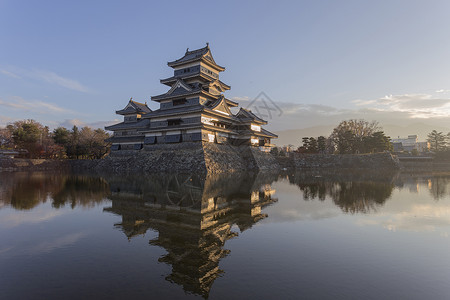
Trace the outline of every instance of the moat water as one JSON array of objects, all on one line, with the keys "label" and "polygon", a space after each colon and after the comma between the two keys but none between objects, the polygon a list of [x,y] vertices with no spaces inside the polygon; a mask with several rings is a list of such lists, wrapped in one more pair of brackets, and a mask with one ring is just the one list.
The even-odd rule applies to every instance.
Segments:
[{"label": "moat water", "polygon": [[266,173],[203,177],[195,175],[118,176],[11,173],[0,174],[0,299],[202,299],[450,299],[450,175],[443,174],[369,173],[311,173]]}]

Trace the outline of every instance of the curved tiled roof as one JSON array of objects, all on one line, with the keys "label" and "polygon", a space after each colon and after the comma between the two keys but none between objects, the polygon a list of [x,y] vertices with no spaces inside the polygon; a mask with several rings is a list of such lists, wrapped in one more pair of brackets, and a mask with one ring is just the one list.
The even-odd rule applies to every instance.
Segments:
[{"label": "curved tiled roof", "polygon": [[265,124],[267,124],[267,121],[264,120],[255,115],[251,110],[243,109],[245,108],[240,108],[239,112],[235,115],[239,118],[244,119],[248,119],[257,122]]},{"label": "curved tiled roof", "polygon": [[145,114],[151,112],[151,110],[146,104],[135,101],[132,100],[132,97],[129,101],[129,102],[125,108],[121,110],[116,111],[116,114],[127,114],[136,113]]},{"label": "curved tiled roof", "polygon": [[172,67],[183,64],[203,59],[207,62],[208,62],[212,65],[223,71],[225,68],[221,66],[218,65],[214,60],[211,53],[208,42],[206,46],[206,47],[190,51],[187,48],[185,55],[179,59],[169,62],[168,61],[168,66]]},{"label": "curved tiled roof", "polygon": [[263,128],[261,128],[261,133],[269,136],[273,138],[278,138],[278,135],[275,134]]}]

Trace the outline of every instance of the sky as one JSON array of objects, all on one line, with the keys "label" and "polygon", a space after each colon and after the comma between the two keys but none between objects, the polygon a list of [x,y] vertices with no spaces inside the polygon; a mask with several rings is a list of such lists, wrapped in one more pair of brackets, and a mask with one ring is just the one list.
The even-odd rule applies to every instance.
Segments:
[{"label": "sky", "polygon": [[[114,112],[123,108],[131,97],[136,101],[147,102],[152,109],[159,108],[149,97],[165,93],[169,88],[158,81],[171,76],[173,72],[166,63],[184,56],[186,49],[202,48],[209,42],[215,61],[226,68],[220,75],[223,82],[232,86],[224,95],[255,111],[263,106],[272,108],[272,114],[266,116],[269,122],[267,129],[276,132],[284,130],[336,124],[345,119],[354,118],[379,121],[381,125],[386,124],[407,126],[418,122],[450,129],[450,1],[400,1],[220,1],[42,1],[0,0],[0,127],[17,120],[33,119],[51,127],[91,126],[98,128],[121,120]],[[262,91],[265,98],[259,99]]]}]

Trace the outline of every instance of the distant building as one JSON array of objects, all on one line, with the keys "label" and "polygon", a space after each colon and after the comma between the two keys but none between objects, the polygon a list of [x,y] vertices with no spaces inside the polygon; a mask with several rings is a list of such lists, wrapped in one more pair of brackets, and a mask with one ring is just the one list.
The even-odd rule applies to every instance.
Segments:
[{"label": "distant building", "polygon": [[391,139],[391,144],[392,142],[394,152],[406,151],[409,152],[413,151],[414,149],[418,151],[420,153],[429,151],[431,145],[427,142],[418,142],[418,136],[416,135],[408,135],[408,137],[406,138],[401,138],[399,137],[395,139]]},{"label": "distant building", "polygon": [[0,150],[0,158],[4,157],[7,158],[14,158],[19,156],[19,152],[14,150]]},{"label": "distant building", "polygon": [[294,151],[295,149],[293,145],[285,145],[281,147],[281,150],[285,152],[285,153],[289,153]]},{"label": "distant building", "polygon": [[104,128],[114,132],[113,136],[108,140],[112,143],[111,151],[126,150],[139,150],[143,148],[150,148],[156,144],[164,144],[190,142],[204,142],[237,145],[249,145],[258,147],[262,150],[267,151],[272,147],[271,139],[278,136],[261,127],[268,123],[254,114],[249,110],[242,108],[234,115],[229,108],[238,107],[238,103],[226,98],[222,93],[231,88],[219,80],[219,73],[226,69],[216,63],[208,44],[203,48],[191,51],[187,50],[184,56],[174,61],[168,62],[168,66],[174,69],[174,75],[159,82],[170,87],[169,91],[163,94],[151,97],[151,100],[159,103],[159,109],[153,111],[145,104],[130,100],[124,109],[115,112],[125,117],[123,122]]}]

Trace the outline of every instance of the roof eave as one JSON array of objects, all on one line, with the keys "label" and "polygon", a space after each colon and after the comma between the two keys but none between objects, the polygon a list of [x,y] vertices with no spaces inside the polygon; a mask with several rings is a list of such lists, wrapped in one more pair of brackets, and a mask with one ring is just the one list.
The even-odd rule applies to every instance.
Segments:
[{"label": "roof eave", "polygon": [[234,107],[238,107],[239,105],[238,103],[226,98],[225,99],[225,100],[229,106]]},{"label": "roof eave", "polygon": [[174,96],[164,94],[156,96],[153,96],[152,95],[151,100],[157,102],[170,99],[176,99],[199,94],[204,94],[202,95],[208,96],[214,99],[219,99],[217,98],[221,95],[214,95],[201,89],[189,93],[176,95]]},{"label": "roof eave", "polygon": [[202,56],[203,57],[198,57],[183,61],[175,61],[167,62],[167,65],[172,68],[186,64],[188,64],[194,62],[199,61],[203,62],[207,64],[218,71],[221,72],[226,70],[226,68],[219,65],[207,59]]}]

